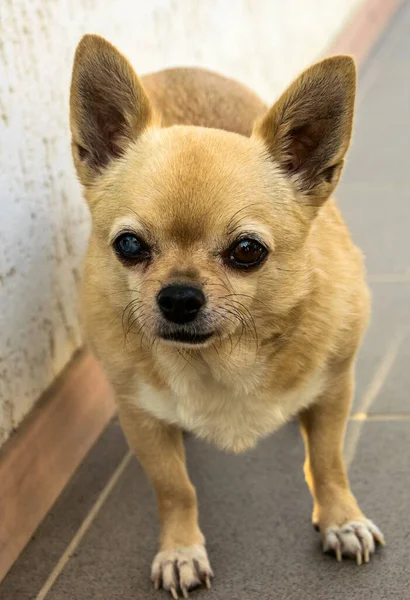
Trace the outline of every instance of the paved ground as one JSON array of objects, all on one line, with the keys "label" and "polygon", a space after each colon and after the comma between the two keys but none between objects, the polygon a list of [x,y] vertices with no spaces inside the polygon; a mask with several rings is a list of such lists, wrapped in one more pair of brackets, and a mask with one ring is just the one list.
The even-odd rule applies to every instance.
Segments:
[{"label": "paved ground", "polygon": [[[208,539],[208,549],[217,575],[212,592],[196,591],[192,597],[213,600],[279,599],[296,600],[389,600],[410,598],[410,279],[410,3],[406,4],[388,27],[361,71],[356,135],[345,176],[338,195],[354,237],[366,252],[374,297],[374,319],[359,360],[357,397],[348,433],[346,450],[353,487],[365,511],[382,527],[389,545],[369,565],[359,568],[349,561],[341,565],[320,552],[319,540],[310,523],[311,501],[302,477],[303,447],[296,425],[291,424],[245,457],[226,456],[191,438],[187,441],[190,470],[199,495],[202,527]],[[136,461],[129,456],[119,426],[111,423],[0,588],[0,600],[143,600],[166,598],[166,593],[153,594],[148,575],[158,533],[154,497]],[[46,581],[59,574],[48,593],[39,593]]]}]

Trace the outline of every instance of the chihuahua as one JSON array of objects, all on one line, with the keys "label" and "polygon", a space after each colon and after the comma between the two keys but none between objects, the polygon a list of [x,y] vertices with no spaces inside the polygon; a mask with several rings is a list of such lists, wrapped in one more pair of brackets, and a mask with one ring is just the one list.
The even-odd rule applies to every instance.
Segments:
[{"label": "chihuahua", "polygon": [[338,182],[351,137],[357,72],[352,57],[336,56],[320,61],[301,74],[270,109],[244,85],[203,69],[171,69],[138,78],[129,62],[108,42],[97,35],[86,35],[79,43],[75,56],[71,88],[70,117],[74,163],[92,216],[92,228],[83,276],[82,317],[86,339],[105,371],[115,391],[121,425],[130,444],[155,490],[161,525],[160,547],[152,566],[153,585],[169,590],[175,599],[201,584],[210,587],[212,572],[198,518],[196,493],[187,473],[182,434],[186,430],[228,452],[244,452],[298,414],[306,449],[305,476],[313,498],[313,524],[321,533],[324,550],[333,552],[339,561],[349,554],[361,565],[384,542],[382,533],[361,511],[350,489],[342,454],[343,439],[354,389],[354,360],[368,320],[370,302],[361,253],[353,244],[332,194]]}]

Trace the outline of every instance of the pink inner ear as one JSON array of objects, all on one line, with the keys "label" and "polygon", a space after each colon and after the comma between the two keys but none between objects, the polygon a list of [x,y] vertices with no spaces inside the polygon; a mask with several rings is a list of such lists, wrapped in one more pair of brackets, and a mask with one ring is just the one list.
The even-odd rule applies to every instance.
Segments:
[{"label": "pink inner ear", "polygon": [[121,118],[114,122],[107,122],[104,129],[104,135],[106,142],[107,147],[110,153],[114,158],[121,155],[123,151],[119,142],[120,138],[125,134],[125,120],[121,114]]},{"label": "pink inner ear", "polygon": [[306,124],[301,126],[296,127],[291,130],[288,135],[288,151],[289,159],[286,164],[286,168],[291,172],[296,172],[303,167],[310,153],[318,147],[319,141],[318,131],[315,131],[315,125]]},{"label": "pink inner ear", "polygon": [[104,100],[96,94],[92,104],[92,109],[94,112],[96,123],[101,136],[107,148],[108,152],[114,156],[121,154],[121,150],[117,143],[119,138],[126,133],[126,120],[122,111],[115,104],[115,98],[110,99],[109,97]]},{"label": "pink inner ear", "polygon": [[86,89],[82,94],[82,99],[83,105],[86,109],[87,118],[84,118],[83,125],[83,136],[87,145],[87,149],[79,146],[79,152],[80,160],[88,163],[90,167],[97,168],[103,168],[109,163],[111,159],[118,157],[123,153],[123,149],[121,145],[122,138],[126,135],[127,124],[126,119],[122,111],[114,103],[118,100],[114,97],[110,98],[108,92],[104,97],[99,88],[95,89],[91,87]]}]

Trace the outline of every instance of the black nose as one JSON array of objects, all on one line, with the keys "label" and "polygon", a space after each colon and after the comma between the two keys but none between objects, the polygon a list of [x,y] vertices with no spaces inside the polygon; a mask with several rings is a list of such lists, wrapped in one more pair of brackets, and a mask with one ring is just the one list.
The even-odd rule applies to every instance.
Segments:
[{"label": "black nose", "polygon": [[159,293],[157,297],[157,301],[163,315],[168,321],[179,324],[184,324],[193,321],[202,307],[205,303],[205,297],[202,291],[198,288],[186,285],[175,284],[164,287]]}]

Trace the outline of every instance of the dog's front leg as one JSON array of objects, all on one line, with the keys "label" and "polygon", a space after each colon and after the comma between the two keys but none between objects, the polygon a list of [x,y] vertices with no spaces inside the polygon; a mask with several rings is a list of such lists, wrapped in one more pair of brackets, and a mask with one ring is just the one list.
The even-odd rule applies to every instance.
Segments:
[{"label": "dog's front leg", "polygon": [[134,450],[155,490],[158,504],[161,526],[160,548],[152,564],[152,579],[157,590],[161,586],[171,592],[174,598],[178,598],[179,589],[184,597],[188,597],[188,590],[203,583],[209,588],[212,573],[204,543],[204,538],[199,527],[196,493],[187,473],[182,434],[177,427],[168,425],[155,419],[136,407],[127,405],[120,406],[120,421],[130,446]]},{"label": "dog's front leg", "polygon": [[313,524],[321,530],[324,551],[334,551],[338,561],[342,560],[342,555],[352,555],[356,557],[357,563],[368,562],[370,556],[375,550],[376,543],[384,544],[383,535],[375,525],[364,516],[351,492],[342,454],[344,434],[349,413],[353,391],[353,371],[350,365],[348,369],[332,374],[327,391],[310,407],[301,413],[301,427],[306,449],[305,476],[314,500]]}]

